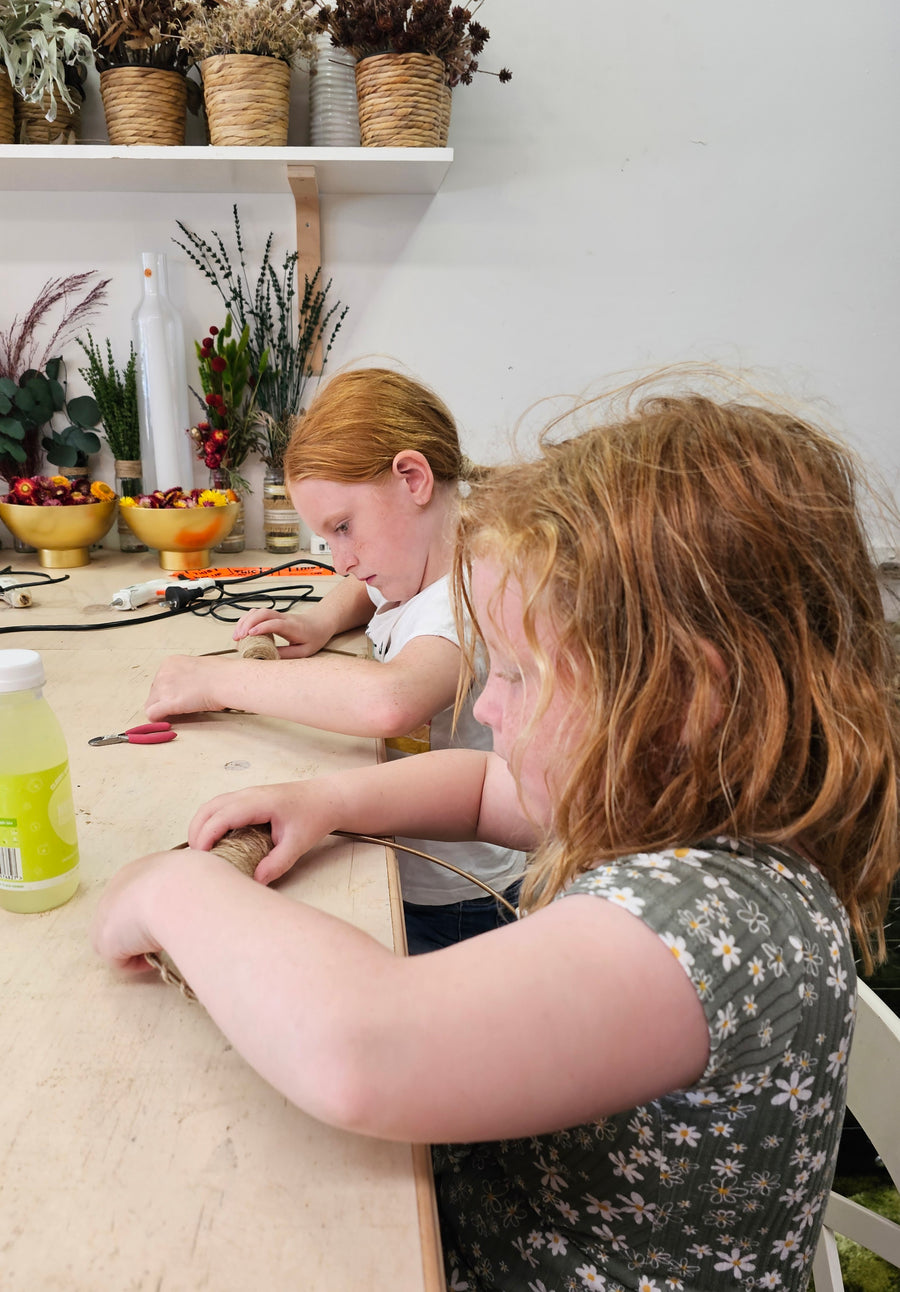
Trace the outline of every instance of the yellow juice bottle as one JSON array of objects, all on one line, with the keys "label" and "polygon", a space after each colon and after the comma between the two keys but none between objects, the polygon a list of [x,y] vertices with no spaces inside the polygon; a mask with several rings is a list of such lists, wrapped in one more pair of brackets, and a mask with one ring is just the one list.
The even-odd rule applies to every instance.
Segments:
[{"label": "yellow juice bottle", "polygon": [[19,913],[38,913],[60,905],[72,897],[78,886],[78,848],[66,743],[59,724],[42,693],[45,677],[41,656],[32,650],[0,650],[0,908]]}]

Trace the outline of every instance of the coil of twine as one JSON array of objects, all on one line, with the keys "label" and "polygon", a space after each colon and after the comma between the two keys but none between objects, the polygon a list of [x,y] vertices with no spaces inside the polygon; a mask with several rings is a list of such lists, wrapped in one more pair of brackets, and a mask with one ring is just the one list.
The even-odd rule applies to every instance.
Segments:
[{"label": "coil of twine", "polygon": [[257,634],[244,637],[238,641],[238,653],[241,658],[248,659],[279,660],[280,656],[272,634]]},{"label": "coil of twine", "polygon": [[187,102],[186,78],[180,73],[164,69],[135,67],[106,69],[100,73],[100,87],[110,144],[118,145],[180,146],[184,144]]},{"label": "coil of twine", "polygon": [[[268,825],[248,825],[229,832],[211,849],[213,853],[227,861],[242,873],[252,878],[258,864],[272,849],[271,829]],[[158,971],[165,982],[176,986],[188,1000],[197,1000],[196,996],[174,962],[164,950],[157,953],[147,953],[145,959]]]}]

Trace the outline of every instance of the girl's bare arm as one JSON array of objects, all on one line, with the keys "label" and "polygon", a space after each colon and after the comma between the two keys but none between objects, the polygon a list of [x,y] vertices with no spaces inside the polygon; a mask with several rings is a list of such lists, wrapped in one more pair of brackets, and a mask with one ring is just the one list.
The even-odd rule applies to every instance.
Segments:
[{"label": "girl's bare arm", "polygon": [[461,655],[455,643],[437,636],[416,637],[389,663],[324,653],[305,659],[261,661],[222,657],[171,656],[163,662],[154,678],[144,710],[152,721],[178,714],[233,708],[291,720],[312,727],[360,736],[385,737],[404,735],[454,702]]},{"label": "girl's bare arm", "polygon": [[94,925],[94,945],[101,955],[123,968],[137,968],[144,952],[165,947],[225,1035],[263,1077],[301,1108],[326,1122],[369,1135],[422,1142],[494,1139],[543,1133],[632,1107],[698,1080],[708,1059],[708,1028],[696,991],[669,950],[654,933],[624,908],[583,895],[566,898],[520,921],[431,954],[401,959],[352,926],[247,879],[212,854],[191,850],[148,857],[119,871],[100,903]]}]

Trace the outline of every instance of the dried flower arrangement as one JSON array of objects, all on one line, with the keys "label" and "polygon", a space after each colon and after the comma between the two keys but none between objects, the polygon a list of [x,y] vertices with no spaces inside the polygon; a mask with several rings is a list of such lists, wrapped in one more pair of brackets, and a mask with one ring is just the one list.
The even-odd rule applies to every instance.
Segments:
[{"label": "dried flower arrangement", "polygon": [[68,112],[76,112],[84,98],[83,84],[92,61],[92,49],[89,40],[77,26],[79,0],[3,0],[0,4],[0,53],[15,91],[28,103],[40,103],[46,93],[48,101],[47,121],[55,121],[60,103]]},{"label": "dried flower arrangement", "polygon": [[83,505],[114,500],[116,496],[113,490],[102,481],[91,482],[87,476],[72,479],[62,476],[47,477],[39,475],[31,477],[18,477],[12,480],[10,492],[0,497],[0,502],[18,505],[41,506],[64,506]]},{"label": "dried flower arrangement", "polygon": [[191,63],[190,55],[180,44],[183,25],[193,15],[195,8],[194,0],[80,0],[79,28],[89,39],[94,52],[94,59],[99,72],[122,67],[138,67],[162,69],[186,73]]},{"label": "dried flower arrangement", "polygon": [[258,0],[252,5],[243,0],[206,0],[195,5],[193,14],[184,24],[180,41],[181,47],[194,62],[214,55],[251,54],[273,57],[290,64],[296,57],[311,58],[315,52],[316,19],[312,11],[317,0]]},{"label": "dried flower arrangement", "polygon": [[208,419],[191,428],[189,433],[197,446],[197,456],[210,469],[224,471],[231,489],[250,493],[249,482],[239,474],[250,453],[258,452],[261,446],[255,407],[258,381],[267,364],[267,351],[261,355],[257,371],[252,372],[249,352],[249,325],[245,324],[238,339],[232,336],[232,317],[229,313],[222,329],[212,325],[202,343],[194,342],[203,396],[193,392],[203,405]]},{"label": "dried flower arrangement", "polygon": [[189,509],[226,506],[229,502],[237,501],[236,496],[230,491],[192,489],[188,492],[182,491],[179,487],[162,491],[157,491],[132,497],[125,497],[120,500],[120,505],[125,508],[134,507],[145,509]]},{"label": "dried flower arrangement", "polygon": [[215,428],[209,421],[202,421],[189,429],[188,434],[194,440],[196,447],[196,456],[201,461],[212,471],[223,470],[223,461],[228,447],[229,433],[226,428]]},{"label": "dried flower arrangement", "polygon": [[[109,279],[94,281],[97,271],[89,271],[50,280],[43,285],[35,301],[22,319],[14,318],[9,328],[0,332],[0,474],[8,480],[17,475],[33,476],[38,474],[42,458],[41,431],[65,405],[65,393],[58,379],[60,350],[105,301]],[[44,342],[39,338],[43,328],[52,328],[49,340]],[[59,312],[59,321],[53,327],[53,315]]]},{"label": "dried flower arrangement", "polygon": [[[482,71],[477,61],[490,35],[489,30],[475,20],[483,0],[466,7],[449,0],[337,0],[332,4],[321,5],[318,16],[320,29],[331,34],[332,45],[349,49],[357,61],[369,56],[385,53],[420,53],[438,57],[445,64],[448,85],[471,84],[474,73]],[[513,74],[504,67],[496,74],[501,83],[509,82]]]},{"label": "dried flower arrangement", "polygon": [[174,240],[217,291],[240,329],[248,328],[248,358],[256,390],[257,416],[265,429],[260,451],[268,466],[280,469],[295,417],[300,412],[306,388],[313,375],[313,360],[317,346],[322,343],[322,369],[347,312],[338,302],[325,309],[331,282],[319,287],[321,269],[305,280],[303,293],[299,300],[296,284],[297,251],[286,253],[280,277],[271,262],[272,232],[268,235],[254,287],[247,272],[237,205],[233,209],[237,253],[235,266],[221,236],[214,230],[209,242],[176,221],[186,241]]}]

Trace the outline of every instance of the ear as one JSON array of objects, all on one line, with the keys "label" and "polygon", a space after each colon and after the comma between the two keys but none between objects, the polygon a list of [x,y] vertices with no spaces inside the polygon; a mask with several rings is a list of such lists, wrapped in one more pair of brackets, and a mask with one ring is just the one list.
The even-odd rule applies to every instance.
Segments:
[{"label": "ear", "polygon": [[403,450],[394,457],[391,470],[393,477],[401,482],[408,491],[413,501],[420,506],[426,505],[431,499],[434,489],[434,476],[429,463],[423,454],[415,450]]}]

